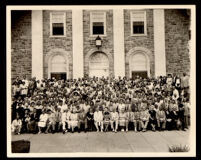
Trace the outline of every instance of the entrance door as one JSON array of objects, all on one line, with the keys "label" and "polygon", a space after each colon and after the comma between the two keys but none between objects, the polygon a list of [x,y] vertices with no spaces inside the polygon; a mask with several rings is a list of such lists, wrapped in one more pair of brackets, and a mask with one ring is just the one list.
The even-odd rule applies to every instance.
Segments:
[{"label": "entrance door", "polygon": [[132,56],[131,57],[129,62],[130,76],[131,78],[135,78],[137,75],[143,78],[147,78],[148,74],[148,65],[147,60],[145,56],[145,54],[141,53],[137,53]]},{"label": "entrance door", "polygon": [[53,77],[57,80],[66,80],[66,73],[51,73],[51,80]]},{"label": "entrance door", "polygon": [[147,71],[132,71],[132,79],[134,79],[138,76],[143,78],[147,78]]},{"label": "entrance door", "polygon": [[96,77],[108,77],[109,75],[109,60],[107,56],[108,55],[104,55],[106,54],[99,52],[97,52],[91,55],[93,56],[90,57],[89,66],[89,76],[91,77],[95,76]]},{"label": "entrance door", "polygon": [[53,57],[51,61],[50,71],[49,76],[50,74],[50,78],[54,77],[58,80],[62,79],[66,80],[67,78],[67,63],[65,59],[62,55],[57,55]]}]

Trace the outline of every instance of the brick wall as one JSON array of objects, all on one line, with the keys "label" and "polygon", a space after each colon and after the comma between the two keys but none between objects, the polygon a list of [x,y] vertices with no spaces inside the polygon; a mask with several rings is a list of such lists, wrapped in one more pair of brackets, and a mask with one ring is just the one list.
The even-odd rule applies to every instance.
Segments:
[{"label": "brick wall", "polygon": [[[113,44],[113,14],[112,10],[103,10],[106,11],[106,32],[107,36],[105,37],[101,37],[103,41],[102,43],[102,47],[99,50],[103,52],[108,56],[109,60],[109,72],[110,76],[114,76],[114,63]],[[84,75],[88,75],[89,73],[89,58],[92,50],[92,53],[98,51],[98,50],[95,45],[95,38],[97,37],[90,37],[90,11],[88,10],[83,10],[83,29],[84,47]]]},{"label": "brick wall", "polygon": [[66,12],[66,36],[64,37],[50,37],[50,12],[52,12],[51,10],[45,11],[47,10],[43,11],[43,44],[44,62],[44,77],[48,78],[48,67],[47,56],[51,56],[47,53],[49,53],[52,51],[50,50],[60,49],[58,50],[62,49],[68,54],[68,58],[69,66],[67,66],[69,69],[69,73],[68,78],[72,78],[73,74],[73,70],[72,51],[72,11],[69,10],[65,11],[67,10],[63,11]]},{"label": "brick wall", "polygon": [[190,17],[187,11],[188,10],[180,9],[181,10],[177,9],[178,10],[172,9],[166,9],[165,12],[165,36],[166,56],[166,68],[167,74],[170,73],[177,73],[181,74],[185,72],[189,74],[190,70],[190,58],[188,46],[189,37],[189,33]]},{"label": "brick wall", "polygon": [[[150,50],[151,54],[152,55],[148,55],[150,60],[150,74],[152,77],[155,73],[154,72],[154,44],[153,21],[153,11],[152,9],[148,9],[146,10],[147,28],[147,35],[145,36],[131,36],[130,12],[134,10],[124,10],[124,29],[125,47],[125,60],[128,55],[129,51],[135,47],[142,47],[147,49]],[[129,63],[125,61],[125,72],[127,77],[129,77]]]},{"label": "brick wall", "polygon": [[12,11],[11,14],[11,61],[11,77],[13,81],[17,76],[20,76],[27,75],[27,79],[31,77],[32,62],[31,57],[32,59],[31,50],[32,50],[31,43],[31,11],[27,11]]}]

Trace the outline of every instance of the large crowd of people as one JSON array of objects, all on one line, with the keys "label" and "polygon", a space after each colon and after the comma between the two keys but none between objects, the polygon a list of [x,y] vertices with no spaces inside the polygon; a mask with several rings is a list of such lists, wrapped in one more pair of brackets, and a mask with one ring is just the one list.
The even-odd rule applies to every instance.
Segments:
[{"label": "large crowd of people", "polygon": [[138,76],[132,80],[125,77],[111,78],[86,77],[77,79],[57,80],[55,78],[38,80],[34,76],[34,78],[27,79],[25,74],[22,78],[18,77],[12,82],[12,122],[11,126],[13,134],[30,133],[48,133],[63,132],[63,134],[70,132],[87,132],[96,131],[107,132],[111,131],[115,132],[124,131],[144,132],[148,130],[154,131],[175,130],[187,130],[189,126],[190,112],[189,78],[185,73],[181,76],[168,74],[167,76],[161,76],[157,78],[143,78]]}]

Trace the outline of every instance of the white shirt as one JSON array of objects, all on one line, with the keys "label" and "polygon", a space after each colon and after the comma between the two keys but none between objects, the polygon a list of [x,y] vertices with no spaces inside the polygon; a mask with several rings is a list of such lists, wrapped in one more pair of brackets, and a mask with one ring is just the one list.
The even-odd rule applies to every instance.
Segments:
[{"label": "white shirt", "polygon": [[68,108],[66,104],[65,104],[61,106],[61,113],[63,113],[65,109],[66,110]]},{"label": "white shirt", "polygon": [[16,119],[14,121],[13,119],[12,126],[12,127],[21,126],[22,124],[22,123],[21,119],[17,119],[19,120]]},{"label": "white shirt", "polygon": [[48,119],[48,115],[46,114],[41,114],[40,117],[40,121],[42,122],[46,122]]},{"label": "white shirt", "polygon": [[25,87],[27,88],[29,85],[29,81],[26,79],[25,79],[21,81],[25,82]]},{"label": "white shirt", "polygon": [[118,108],[119,112],[122,112],[122,110],[125,110],[126,106],[125,108],[125,104],[119,104]]},{"label": "white shirt", "polygon": [[61,118],[62,122],[66,122],[67,118],[67,114],[68,113],[64,112],[61,114]]},{"label": "white shirt", "polygon": [[118,112],[111,112],[111,120],[118,120],[119,117]]},{"label": "white shirt", "polygon": [[84,103],[83,108],[85,113],[87,113],[89,110],[90,106],[89,105],[85,105]]}]

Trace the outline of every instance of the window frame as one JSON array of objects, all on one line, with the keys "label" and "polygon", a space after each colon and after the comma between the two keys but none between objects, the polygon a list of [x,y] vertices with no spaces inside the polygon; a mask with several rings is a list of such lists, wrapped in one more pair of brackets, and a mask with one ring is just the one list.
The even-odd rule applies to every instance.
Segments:
[{"label": "window frame", "polygon": [[[136,10],[134,11],[130,11],[130,35],[133,36],[147,36],[147,20],[146,15],[147,15],[145,10]],[[133,13],[138,12],[140,11],[140,12],[144,12],[144,22],[143,20],[144,24],[144,33],[143,34],[139,33],[133,33],[133,22],[140,22],[138,21],[134,21]]]},{"label": "window frame", "polygon": [[[58,11],[59,12],[56,11],[54,12],[50,12],[50,37],[66,37],[66,12],[62,12]],[[55,12],[63,14],[63,20],[64,34],[62,35],[53,35],[53,27],[52,29],[53,25],[52,27],[53,22],[52,19],[52,14],[55,13],[57,13]]]},{"label": "window frame", "polygon": [[[107,36],[106,29],[106,11],[90,11],[90,37],[97,37],[99,35],[101,37],[106,37]],[[93,22],[97,22],[98,21],[93,21],[92,18],[92,14],[95,13],[103,13],[104,17],[104,20],[103,21],[99,21],[99,22],[103,22],[104,32],[104,34],[93,34]]]}]

